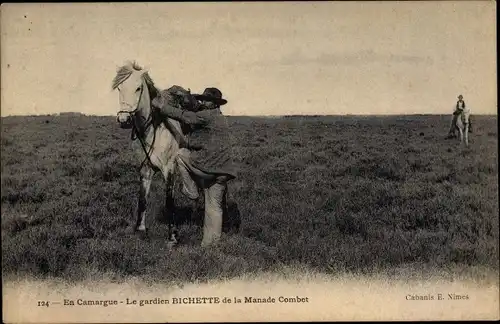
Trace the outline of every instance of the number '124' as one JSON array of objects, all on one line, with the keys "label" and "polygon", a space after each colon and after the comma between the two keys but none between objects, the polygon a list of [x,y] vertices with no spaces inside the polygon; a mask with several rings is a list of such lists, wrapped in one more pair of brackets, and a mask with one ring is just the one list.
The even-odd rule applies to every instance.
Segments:
[{"label": "number '124'", "polygon": [[49,302],[47,301],[38,301],[38,306],[44,307],[42,306],[49,307]]}]

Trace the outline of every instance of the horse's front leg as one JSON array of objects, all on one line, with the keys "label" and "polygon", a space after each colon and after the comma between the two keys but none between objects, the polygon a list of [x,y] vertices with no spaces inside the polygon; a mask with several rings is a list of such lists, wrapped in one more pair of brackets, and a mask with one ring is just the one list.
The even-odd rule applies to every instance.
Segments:
[{"label": "horse's front leg", "polygon": [[140,185],[137,205],[136,212],[136,216],[137,218],[135,230],[139,232],[145,233],[147,232],[146,223],[146,211],[147,199],[149,194],[153,173],[153,171],[148,166],[143,166],[140,171]]}]

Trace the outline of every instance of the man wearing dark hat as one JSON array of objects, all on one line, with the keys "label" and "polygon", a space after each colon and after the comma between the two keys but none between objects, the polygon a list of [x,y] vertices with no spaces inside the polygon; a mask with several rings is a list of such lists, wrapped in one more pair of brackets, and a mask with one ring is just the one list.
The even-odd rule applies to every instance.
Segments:
[{"label": "man wearing dark hat", "polygon": [[221,91],[217,88],[211,87],[204,90],[203,94],[198,94],[192,95],[199,103],[203,110],[208,109],[213,111],[212,113],[218,114],[222,114],[220,106],[227,104],[227,100],[223,99]]},{"label": "man wearing dark hat", "polygon": [[[202,118],[206,122],[201,124],[192,124],[186,135],[189,139],[189,145],[200,149],[190,151],[189,162],[191,166],[204,172],[218,176],[223,176],[228,179],[232,179],[236,177],[237,171],[233,162],[230,130],[227,121],[220,108],[228,102],[224,98],[223,100],[221,91],[216,88],[206,88],[203,94],[194,94],[193,97],[198,101],[196,114]],[[184,158],[187,156],[180,154]]]},{"label": "man wearing dark hat", "polygon": [[[466,108],[466,105],[462,95],[461,94],[458,96],[458,100],[456,104],[454,113],[453,114],[452,120],[447,138],[447,139],[454,138],[455,136],[455,131],[457,119],[462,113]],[[472,126],[470,116],[469,117],[469,132],[473,133],[472,132]]]},{"label": "man wearing dark hat", "polygon": [[[237,170],[233,160],[231,138],[227,121],[225,117],[220,111],[220,107],[226,104],[227,100],[223,99],[221,91],[216,88],[206,88],[202,95],[194,94],[195,103],[190,99],[180,99],[175,102],[172,98],[176,95],[164,94],[165,99],[153,101],[153,105],[165,116],[179,120],[183,125],[185,144],[181,148],[178,155],[177,162],[183,182],[182,192],[193,200],[199,197],[198,188],[202,188],[205,195],[205,212],[206,216],[205,223],[210,223],[222,221],[222,214],[227,213],[227,182],[237,177]],[[219,237],[220,233],[212,234],[214,240]],[[180,96],[186,96],[186,92],[180,91]],[[176,103],[178,107],[171,107]]]}]

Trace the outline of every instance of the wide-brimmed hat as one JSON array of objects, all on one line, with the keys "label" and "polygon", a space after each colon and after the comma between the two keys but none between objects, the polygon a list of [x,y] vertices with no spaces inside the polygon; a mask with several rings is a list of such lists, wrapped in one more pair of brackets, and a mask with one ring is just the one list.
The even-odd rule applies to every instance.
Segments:
[{"label": "wide-brimmed hat", "polygon": [[210,101],[215,103],[219,105],[223,105],[227,103],[227,100],[223,99],[222,98],[222,94],[220,90],[216,88],[212,87],[208,88],[206,88],[203,93],[204,94],[196,94],[192,95],[198,100],[205,101]]},{"label": "wide-brimmed hat", "polygon": [[463,99],[463,96],[460,94],[458,97],[458,99]]}]

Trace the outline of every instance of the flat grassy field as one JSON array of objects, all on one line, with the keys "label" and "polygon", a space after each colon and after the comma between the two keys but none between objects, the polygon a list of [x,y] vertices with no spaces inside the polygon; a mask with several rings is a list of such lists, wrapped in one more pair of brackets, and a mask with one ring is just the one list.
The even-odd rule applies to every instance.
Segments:
[{"label": "flat grassy field", "polygon": [[[232,218],[241,222],[239,230],[226,233],[219,245],[206,249],[200,248],[201,232],[199,215],[185,221],[180,228],[183,241],[176,249],[168,250],[166,242],[167,226],[162,216],[164,184],[160,175],[155,176],[150,197],[148,224],[152,238],[148,241],[127,232],[127,227],[134,224],[133,210],[138,186],[137,166],[130,148],[130,132],[119,128],[114,117],[78,116],[38,116],[34,117],[3,117],[1,125],[1,194],[2,268],[5,275],[78,280],[104,272],[115,278],[139,277],[145,280],[188,281],[235,277],[263,271],[279,271],[284,267],[306,267],[325,274],[352,273],[356,274],[391,273],[401,269],[447,271],[477,267],[498,271],[499,250],[497,116],[475,116],[469,148],[461,147],[456,140],[444,140],[451,116],[416,116],[362,117],[352,116],[268,118],[228,117],[235,141],[234,154],[241,167],[240,177],[230,185]],[[186,209],[188,201],[178,193],[175,198],[180,210]]]}]

